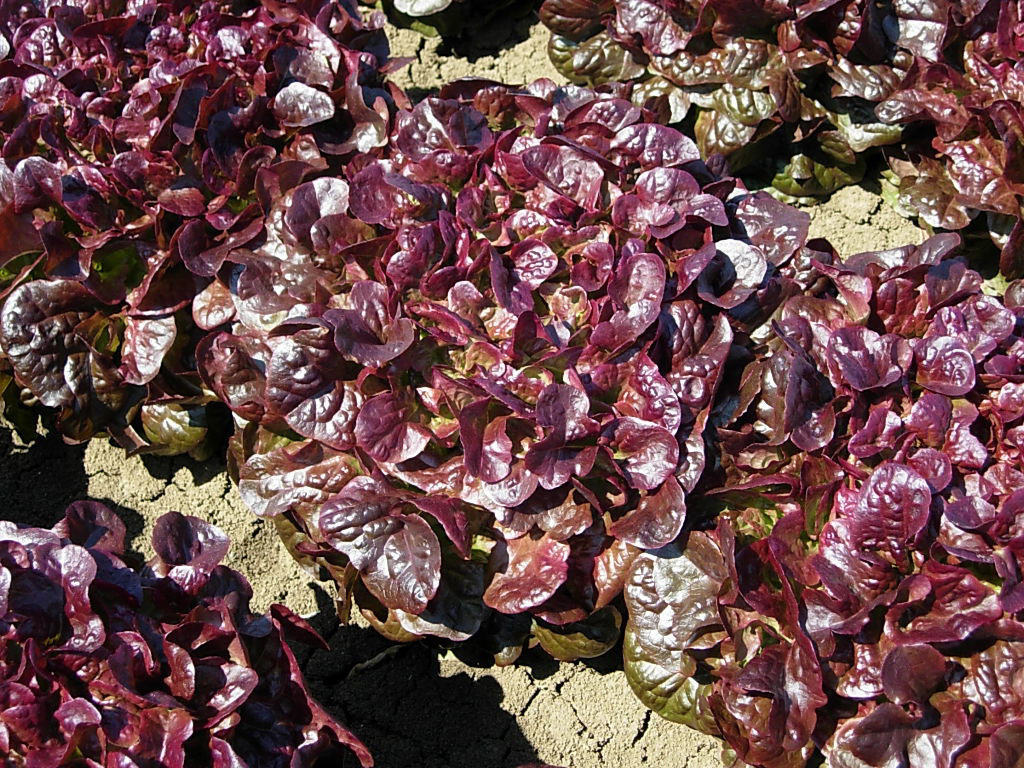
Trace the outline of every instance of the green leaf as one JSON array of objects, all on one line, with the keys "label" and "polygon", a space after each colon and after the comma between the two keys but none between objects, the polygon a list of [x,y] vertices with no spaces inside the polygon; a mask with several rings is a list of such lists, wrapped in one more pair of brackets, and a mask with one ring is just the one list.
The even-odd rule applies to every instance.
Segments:
[{"label": "green leaf", "polygon": [[624,659],[627,679],[634,692],[644,704],[666,719],[686,724],[710,734],[718,734],[707,700],[712,686],[694,677],[698,670],[697,656],[689,651],[709,648],[716,643],[723,629],[718,610],[718,596],[728,576],[723,555],[715,539],[706,532],[692,532],[683,551],[674,545],[640,555],[630,570],[624,592],[629,615],[625,636]]},{"label": "green leaf", "polygon": [[689,657],[683,657],[684,666],[674,670],[649,661],[635,635],[627,629],[624,650],[624,659],[626,679],[634,693],[645,706],[667,720],[688,726],[709,735],[720,735],[707,699],[714,689],[711,684],[699,682],[693,675],[696,670],[696,663]]},{"label": "green leaf", "polygon": [[859,154],[872,147],[884,146],[898,143],[902,137],[902,128],[897,125],[891,125],[875,122],[854,122],[849,115],[840,113],[832,116],[833,122],[847,145],[855,152]]},{"label": "green leaf", "polygon": [[582,658],[594,658],[607,652],[616,644],[620,636],[622,621],[621,613],[612,606],[606,606],[583,621],[575,622],[562,626],[554,626],[535,619],[532,634],[546,651],[553,657],[561,661],[572,661]]},{"label": "green leaf", "polygon": [[695,138],[703,156],[707,157],[715,153],[720,153],[727,156],[744,147],[752,140],[756,132],[756,126],[743,124],[726,113],[719,113],[709,110],[702,110],[698,116],[695,127]]},{"label": "green leaf", "polygon": [[787,195],[795,197],[813,197],[826,196],[843,187],[859,182],[863,177],[865,170],[865,161],[859,156],[853,165],[837,164],[830,164],[818,161],[805,154],[798,154],[792,158],[783,171],[776,174],[772,181],[772,186]]},{"label": "green leaf", "polygon": [[209,457],[209,450],[205,443],[208,431],[206,409],[201,406],[184,406],[174,403],[157,403],[144,405],[141,410],[141,417],[144,433],[154,448],[149,452],[159,455],[177,455],[187,453],[198,459]]},{"label": "green leaf", "polygon": [[573,41],[568,38],[552,34],[548,46],[549,56],[556,69],[568,79],[574,83],[593,86],[611,82],[624,82],[642,77],[645,73],[645,68],[636,62],[630,53],[616,42],[604,31],[579,43]]}]

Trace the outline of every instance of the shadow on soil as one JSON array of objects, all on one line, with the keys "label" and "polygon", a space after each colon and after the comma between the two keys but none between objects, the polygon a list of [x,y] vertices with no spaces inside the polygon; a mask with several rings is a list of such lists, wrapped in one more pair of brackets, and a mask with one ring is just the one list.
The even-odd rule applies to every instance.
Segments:
[{"label": "shadow on soil", "polygon": [[420,642],[401,646],[388,642],[371,629],[338,624],[331,599],[321,592],[318,599],[319,615],[310,621],[330,642],[330,651],[296,649],[312,694],[361,739],[373,754],[378,768],[511,768],[538,760],[537,754],[518,728],[513,715],[501,709],[503,694],[497,682],[489,678],[474,679],[464,672],[449,676],[443,676],[437,651]]},{"label": "shadow on soil", "polygon": [[[310,621],[330,643],[329,651],[295,647],[313,695],[369,747],[379,768],[510,768],[538,761],[538,755],[517,726],[514,715],[502,709],[503,690],[493,678],[440,669],[439,650],[423,642],[396,646],[371,629],[339,624],[331,597],[318,589],[318,614]],[[8,429],[0,426],[0,519],[49,528],[61,518],[68,503],[88,497],[89,478],[83,465],[85,446],[66,445],[58,435],[50,434],[25,447],[16,443]],[[224,469],[220,463],[150,457],[144,460],[151,475],[169,480],[182,465],[189,467],[195,483],[202,485]],[[519,660],[537,680],[551,676],[559,664],[541,650],[527,650]],[[143,530],[144,520],[137,512],[106,499],[100,499],[118,513],[132,537]],[[614,651],[587,664],[605,673],[620,666],[621,653]],[[344,762],[340,768],[356,764]]]},{"label": "shadow on soil", "polygon": [[[17,444],[7,426],[0,427],[0,518],[20,524],[49,528],[61,520],[68,505],[75,501],[88,498],[88,476],[84,467],[85,445],[68,445],[55,430],[39,437],[28,445]],[[144,530],[144,519],[136,511],[118,504],[109,499],[97,497],[93,500],[102,502],[116,512],[126,526],[129,540]]]},{"label": "shadow on soil", "polygon": [[149,475],[160,480],[169,481],[173,479],[180,468],[184,467],[190,472],[193,485],[201,486],[221,476],[225,471],[227,465],[219,458],[213,458],[200,461],[185,455],[170,457],[166,456],[144,455],[142,461]]},{"label": "shadow on soil", "polygon": [[399,28],[411,28],[429,36],[438,35],[443,40],[438,52],[445,56],[454,56],[473,62],[484,56],[495,56],[529,38],[530,28],[539,20],[538,11],[542,0],[520,1],[504,3],[492,2],[489,10],[486,3],[453,2],[442,13],[418,18],[406,15],[398,11],[393,0],[384,0],[383,8],[389,21]]},{"label": "shadow on soil", "polygon": [[[562,663],[552,657],[545,651],[538,647],[525,650],[515,664],[529,669],[531,677],[538,680],[548,679],[562,668]],[[587,667],[603,675],[623,670],[622,642],[620,638],[618,643],[599,657],[588,659],[580,659],[574,663]]]},{"label": "shadow on soil", "polygon": [[83,464],[85,446],[66,445],[59,436],[49,435],[26,446],[17,444],[8,428],[0,426],[0,499],[3,505],[2,518],[22,524],[50,527],[62,517],[65,507],[71,502],[85,497],[88,481]]},{"label": "shadow on soil", "polygon": [[458,36],[447,38],[439,52],[448,55],[456,56],[474,62],[484,56],[497,56],[504,50],[523,42],[529,38],[531,27],[539,20],[535,11],[517,14],[513,19],[488,17],[472,21],[463,28]]}]

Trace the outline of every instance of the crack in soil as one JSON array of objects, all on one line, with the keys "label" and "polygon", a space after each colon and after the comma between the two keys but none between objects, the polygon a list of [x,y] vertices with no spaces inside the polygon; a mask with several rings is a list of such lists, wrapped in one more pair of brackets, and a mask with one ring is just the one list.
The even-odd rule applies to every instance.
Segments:
[{"label": "crack in soil", "polygon": [[631,746],[635,746],[645,735],[651,722],[652,712],[651,710],[646,710],[644,716],[643,720],[638,731],[634,736]]}]

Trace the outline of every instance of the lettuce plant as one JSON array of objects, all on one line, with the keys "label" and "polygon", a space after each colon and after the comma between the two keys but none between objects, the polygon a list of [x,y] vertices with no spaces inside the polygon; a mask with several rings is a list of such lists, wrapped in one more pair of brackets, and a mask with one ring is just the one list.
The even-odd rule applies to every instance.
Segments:
[{"label": "lettuce plant", "polygon": [[69,439],[82,440],[106,429],[127,447],[174,452],[201,451],[206,427],[202,406],[207,399],[195,371],[194,345],[217,318],[202,310],[226,253],[264,237],[264,218],[281,176],[324,169],[385,142],[395,100],[381,79],[387,44],[380,26],[364,26],[348,5],[332,1],[289,4],[249,1],[241,3],[68,4],[56,9],[32,1],[4,4],[0,17],[0,225],[5,235],[0,246],[0,385],[9,412],[19,408],[19,395],[60,411],[60,428]]},{"label": "lettuce plant", "polygon": [[[901,193],[934,227],[961,228],[980,210],[1005,239],[1003,274],[1019,272],[1019,6],[1014,3],[766,3],[546,0],[555,58],[586,82],[625,81],[600,89],[460,81],[414,107],[387,83],[383,33],[358,22],[348,4],[263,4],[95,8],[7,6],[0,15],[0,222],[0,385],[10,414],[22,399],[58,409],[64,435],[79,441],[105,429],[132,450],[202,451],[205,405],[221,401],[235,419],[229,458],[244,501],[272,521],[296,559],[337,584],[342,615],[357,609],[386,637],[463,643],[508,664],[531,642],[562,660],[602,654],[625,633],[626,673],[637,696],[661,715],[723,737],[738,762],[767,766],[1013,766],[1024,760],[1023,713],[1013,683],[1024,633],[1024,541],[1016,519],[1024,504],[1024,288],[1015,283],[999,298],[957,254],[957,235],[838,262],[828,243],[808,240],[809,217],[726,175],[775,145],[790,147],[774,186],[795,196],[822,194],[859,177],[867,149],[903,140]],[[214,528],[176,514],[161,519],[154,542],[159,558],[140,574],[122,563],[123,526],[102,506],[78,504],[52,532],[0,524],[0,630],[4,701],[0,740],[9,752],[45,767],[77,759],[98,765],[306,763],[350,749],[368,766],[365,749],[308,698],[283,636],[311,632],[282,607],[255,618],[244,579],[218,565],[227,543]],[[697,141],[662,123],[692,119]]]},{"label": "lettuce plant", "polygon": [[919,31],[917,3],[903,2],[880,5],[862,0],[843,2],[736,2],[732,0],[545,0],[540,16],[551,31],[550,55],[557,68],[574,82],[591,83],[633,81],[635,101],[657,108],[663,119],[673,123],[686,120],[705,159],[717,153],[729,158],[730,168],[765,175],[778,191],[796,197],[825,195],[842,186],[859,181],[864,172],[864,152],[901,141],[901,130],[874,117],[873,107],[897,88],[913,60],[908,47]]},{"label": "lettuce plant", "polygon": [[345,755],[353,755],[367,768],[374,762],[364,746],[310,697],[287,639],[325,644],[309,625],[279,604],[260,617],[249,610],[250,586],[241,574],[219,564],[229,545],[222,531],[198,519],[171,512],[157,521],[152,540],[157,556],[141,570],[124,562],[124,524],[101,503],[84,501],[72,504],[54,529],[24,528],[0,521],[0,746],[9,764],[49,767],[74,765],[115,768],[335,765]]},{"label": "lettuce plant", "polygon": [[702,502],[722,512],[715,527],[690,531],[669,547],[640,555],[629,571],[625,593],[630,615],[625,646],[627,676],[641,699],[664,716],[722,736],[741,762],[761,766],[803,766],[823,757],[828,766],[1012,766],[1024,758],[1019,722],[1024,715],[1012,681],[1024,631],[1020,515],[1024,498],[1020,440],[1024,425],[1024,316],[1018,284],[1002,299],[983,294],[981,277],[953,255],[958,236],[946,233],[917,246],[865,254],[818,268],[822,280],[812,293],[791,297],[781,306],[762,350],[741,369],[735,393],[716,414],[721,480]]},{"label": "lettuce plant", "polygon": [[763,2],[648,0],[545,0],[540,15],[552,33],[549,49],[554,64],[569,78],[579,83],[631,82],[635,102],[655,109],[663,121],[691,126],[703,158],[718,153],[728,158],[732,171],[761,177],[782,194],[798,197],[823,195],[861,179],[869,153],[882,146],[897,185],[900,209],[936,229],[959,230],[978,218],[1001,251],[1000,272],[1011,279],[1023,276],[1020,151],[1024,131],[1021,127],[1021,3],[990,0],[974,3],[895,1],[891,3],[849,2]]},{"label": "lettuce plant", "polygon": [[627,567],[639,552],[674,541],[687,520],[686,496],[699,485],[706,465],[705,431],[724,364],[735,352],[734,338],[761,324],[785,297],[801,293],[812,258],[830,262],[832,252],[807,246],[808,216],[711,174],[692,141],[615,95],[541,81],[523,90],[469,82],[399,114],[387,150],[352,161],[343,176],[296,180],[273,204],[263,245],[233,252],[231,277],[217,289],[232,328],[211,333],[197,347],[198,366],[207,386],[232,408],[239,426],[231,446],[242,496],[256,514],[274,518],[293,554],[333,575],[345,605],[356,604],[386,635],[403,640],[428,634],[456,642],[478,635],[502,662],[514,658],[529,635],[559,658],[598,654],[616,642],[621,619],[616,603]]},{"label": "lettuce plant", "polygon": [[1024,103],[1024,86],[1020,29],[1024,8],[1018,1],[982,4],[970,22],[970,39],[941,62],[929,55],[933,49],[949,45],[949,39],[956,35],[955,21],[960,9],[938,5],[932,13],[928,47],[915,51],[916,61],[902,85],[878,106],[878,115],[888,122],[928,127],[927,140],[908,145],[906,154],[892,157],[889,163],[899,182],[900,203],[935,229],[960,230],[979,218],[1001,251],[1000,272],[1011,279],[1023,276],[1021,207],[1024,184],[1021,168],[1021,148],[1024,137],[1021,116]]}]

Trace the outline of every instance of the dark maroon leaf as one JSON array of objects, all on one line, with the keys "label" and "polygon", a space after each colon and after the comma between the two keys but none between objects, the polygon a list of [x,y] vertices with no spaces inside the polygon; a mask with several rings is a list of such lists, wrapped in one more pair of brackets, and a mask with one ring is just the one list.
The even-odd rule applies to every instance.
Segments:
[{"label": "dark maroon leaf", "polygon": [[173,344],[176,336],[176,325],[173,317],[157,318],[143,318],[127,317],[125,321],[125,327],[121,358],[121,370],[123,378],[127,383],[141,385],[150,382],[159,372],[163,359]]},{"label": "dark maroon leaf", "polygon": [[497,483],[508,477],[512,463],[512,443],[507,435],[504,417],[489,418],[488,410],[493,410],[491,401],[483,398],[462,409],[459,415],[460,436],[465,454],[465,464],[468,472],[488,483]]},{"label": "dark maroon leaf", "polygon": [[165,567],[181,566],[186,565],[199,571],[207,573],[217,567],[227,553],[230,543],[226,535],[218,528],[196,517],[183,515],[172,511],[159,519],[154,527],[152,538],[153,547]]},{"label": "dark maroon leaf", "polygon": [[733,309],[748,299],[761,285],[767,271],[767,263],[764,256],[759,249],[741,241],[732,239],[719,241],[714,244],[714,254],[706,269],[702,271],[698,279],[698,293],[704,300],[724,309]]},{"label": "dark maroon leaf", "polygon": [[608,530],[609,534],[619,539],[642,549],[656,549],[671,542],[679,535],[686,517],[685,497],[682,489],[675,478],[670,476],[658,489],[642,498],[636,509],[612,523]]},{"label": "dark maroon leaf", "polygon": [[335,345],[343,353],[362,365],[382,365],[403,353],[413,343],[415,332],[412,322],[408,318],[394,317],[388,310],[386,289],[378,283],[362,281],[354,285],[349,297],[350,309],[328,312],[324,317],[335,326]]},{"label": "dark maroon leaf", "polygon": [[897,704],[915,703],[919,705],[926,705],[930,696],[944,685],[946,677],[946,664],[944,655],[929,645],[908,645],[895,647],[886,657],[881,670],[882,681],[886,695],[891,701]]},{"label": "dark maroon leaf", "polygon": [[321,508],[318,526],[327,543],[348,557],[354,566],[362,572],[364,584],[385,606],[415,614],[421,613],[438,589],[441,563],[440,545],[429,525],[419,517],[393,512],[399,499],[383,484],[362,476],[353,480]]},{"label": "dark maroon leaf", "polygon": [[587,210],[595,210],[601,195],[604,175],[599,164],[579,151],[570,147],[551,144],[541,144],[522,153],[522,162],[525,169],[554,191],[568,198]]},{"label": "dark maroon leaf", "polygon": [[941,336],[921,340],[915,350],[915,355],[917,362],[917,383],[934,392],[950,396],[963,395],[973,389],[975,382],[974,360],[969,350],[958,340],[949,336]]},{"label": "dark maroon leaf", "polygon": [[[956,642],[966,639],[973,632],[999,618],[1002,609],[996,593],[967,570],[958,566],[928,562],[923,569],[923,576],[915,577],[909,586],[913,587],[907,603],[894,606],[888,618],[891,633],[901,638],[903,642]],[[913,616],[919,605],[929,605],[929,611]]]},{"label": "dark maroon leaf", "polygon": [[[271,754],[300,759],[311,728],[318,730],[326,746],[350,749],[365,768],[373,764],[365,747],[312,700],[286,641],[320,640],[314,631],[280,605],[259,617],[247,607],[252,591],[242,575],[218,565],[228,541],[203,522],[172,513],[157,520],[154,542],[169,572],[135,571],[118,558],[125,527],[103,504],[77,502],[54,530],[8,526],[0,532],[0,577],[6,630],[0,638],[0,658],[20,657],[26,674],[4,683],[3,749],[8,759],[32,765],[63,765],[68,759],[99,766],[186,765],[198,747],[213,765],[234,766],[253,764]],[[203,578],[187,577],[183,570],[202,570]],[[89,685],[79,676],[87,669]]]},{"label": "dark maroon leaf", "polygon": [[303,436],[316,439],[333,448],[350,451],[355,445],[355,427],[359,407],[364,398],[353,383],[345,380],[341,361],[334,346],[331,329],[323,325],[300,330],[275,344],[268,368],[264,401],[275,413],[283,416],[290,427]]},{"label": "dark maroon leaf", "polygon": [[681,406],[678,398],[671,386],[648,357],[641,355],[635,359],[630,376],[620,393],[616,406],[617,410],[624,415],[656,423],[673,433],[679,428],[682,417]]},{"label": "dark maroon leaf", "polygon": [[1011,723],[997,729],[988,740],[990,765],[994,768],[1009,768],[1024,759],[1024,729],[1020,725]]},{"label": "dark maroon leaf", "polygon": [[568,385],[550,384],[538,396],[536,416],[538,424],[544,427],[551,428],[560,441],[567,442],[577,440],[595,432],[598,426],[588,415],[590,404],[588,397],[583,391]]},{"label": "dark maroon leaf", "polygon": [[608,349],[615,349],[634,342],[638,336],[650,326],[658,316],[664,292],[666,276],[664,262],[652,254],[639,253],[622,258],[608,284],[608,295],[614,300],[617,308],[611,319],[596,326],[591,341],[594,345]]},{"label": "dark maroon leaf", "polygon": [[285,126],[302,128],[329,120],[335,113],[334,103],[329,94],[300,82],[292,82],[280,90],[274,97],[273,110],[275,117]]},{"label": "dark maroon leaf", "polygon": [[80,546],[119,555],[123,553],[126,531],[124,523],[106,506],[100,502],[85,500],[72,503],[65,511],[65,516],[53,528],[54,533]]},{"label": "dark maroon leaf", "polygon": [[10,361],[19,380],[34,393],[45,406],[58,407],[70,405],[87,372],[65,365],[66,360],[86,357],[88,351],[75,329],[95,311],[95,301],[81,283],[69,281],[34,281],[20,286],[7,297],[0,314],[0,347]]},{"label": "dark maroon leaf", "polygon": [[862,547],[890,552],[896,558],[922,529],[928,520],[931,500],[931,491],[926,481],[912,469],[904,465],[890,462],[881,465],[872,474],[861,490],[854,512],[854,533]]},{"label": "dark maroon leaf", "polygon": [[871,713],[862,718],[850,721],[842,731],[837,734],[835,750],[841,754],[848,752],[856,759],[862,761],[866,764],[879,766],[897,764],[913,734],[912,725],[914,719],[901,708],[892,703],[884,703],[875,708]]},{"label": "dark maroon leaf", "polygon": [[904,372],[906,353],[902,341],[890,334],[881,336],[864,327],[846,327],[835,331],[828,342],[827,359],[833,385],[837,387],[848,386],[859,391],[888,386],[898,381]]},{"label": "dark maroon leaf", "polygon": [[329,449],[314,441],[278,446],[265,452],[252,455],[239,470],[239,492],[243,500],[256,515],[271,517],[280,515],[291,509],[306,514],[343,489],[356,473],[346,455]]},{"label": "dark maroon leaf", "polygon": [[1020,718],[1024,701],[1016,687],[1004,685],[1004,681],[1012,677],[1014,670],[1018,668],[1020,660],[1020,650],[1018,642],[998,641],[974,655],[966,666],[966,676],[959,686],[965,699],[972,702],[982,704],[986,709],[986,721],[993,724],[999,724],[1011,722]]},{"label": "dark maroon leaf", "polygon": [[225,332],[209,334],[197,348],[196,353],[198,370],[204,381],[230,409],[245,419],[260,421],[265,413],[265,366],[270,354],[264,342],[258,338],[237,336]]},{"label": "dark maroon leaf", "polygon": [[411,420],[416,417],[411,406],[399,400],[395,395],[384,393],[369,399],[360,409],[355,422],[354,433],[357,444],[371,456],[381,461],[398,463],[418,456],[431,440],[431,433],[422,425]]}]

